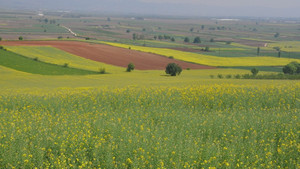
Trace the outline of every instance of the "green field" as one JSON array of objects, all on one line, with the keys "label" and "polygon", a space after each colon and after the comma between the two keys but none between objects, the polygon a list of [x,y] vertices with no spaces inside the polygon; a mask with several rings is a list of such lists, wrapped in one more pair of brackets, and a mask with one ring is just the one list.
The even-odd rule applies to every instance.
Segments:
[{"label": "green field", "polygon": [[105,68],[107,72],[112,73],[117,72],[124,71],[124,68],[119,67],[94,61],[68,53],[53,47],[37,46],[5,46],[6,49],[13,52],[27,57],[32,59],[37,58],[41,61],[53,64],[61,65],[65,65],[63,64],[67,62],[69,67],[87,70],[94,71],[99,71],[99,69],[104,68]]},{"label": "green field", "polygon": [[29,73],[45,75],[81,75],[94,74],[98,73],[94,71],[83,70],[72,68],[67,67],[69,66],[51,64],[47,63],[41,62],[38,60],[30,59],[21,55],[16,54],[6,50],[0,49],[0,65],[20,71]]}]

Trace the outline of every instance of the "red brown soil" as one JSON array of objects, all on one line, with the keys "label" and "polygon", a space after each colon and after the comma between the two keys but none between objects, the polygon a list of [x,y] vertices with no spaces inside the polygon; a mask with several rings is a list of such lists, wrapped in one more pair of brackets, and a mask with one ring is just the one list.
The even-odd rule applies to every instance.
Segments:
[{"label": "red brown soil", "polygon": [[0,45],[15,46],[51,46],[73,54],[79,56],[92,60],[109,64],[123,67],[127,67],[130,62],[134,63],[136,69],[141,70],[164,70],[167,64],[172,62],[178,64],[184,69],[188,68],[193,69],[214,69],[215,67],[206,66],[202,65],[195,64],[168,58],[167,57],[154,54],[141,52],[112,46],[99,44],[94,44],[82,42],[68,41],[1,41]]}]

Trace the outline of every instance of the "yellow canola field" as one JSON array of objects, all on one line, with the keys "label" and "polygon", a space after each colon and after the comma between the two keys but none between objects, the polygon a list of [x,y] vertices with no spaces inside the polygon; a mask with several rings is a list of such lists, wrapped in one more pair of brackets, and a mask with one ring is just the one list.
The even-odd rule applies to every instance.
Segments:
[{"label": "yellow canola field", "polygon": [[176,59],[199,64],[213,66],[282,66],[287,64],[293,61],[297,61],[300,62],[300,60],[298,59],[282,58],[266,57],[262,56],[258,57],[219,57],[215,56],[198,54],[196,53],[186,52],[170,49],[161,48],[145,47],[130,45],[116,43],[106,42],[101,42],[112,46],[114,46],[124,48],[130,48],[133,50],[157,54],[169,57],[169,56],[173,56]]}]

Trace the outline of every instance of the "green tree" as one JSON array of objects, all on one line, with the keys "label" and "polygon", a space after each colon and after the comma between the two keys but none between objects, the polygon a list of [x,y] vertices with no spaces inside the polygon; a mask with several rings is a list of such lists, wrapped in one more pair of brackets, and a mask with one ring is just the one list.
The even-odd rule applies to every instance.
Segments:
[{"label": "green tree", "polygon": [[133,33],[132,38],[134,40],[136,40],[138,36],[136,33]]},{"label": "green tree", "polygon": [[187,37],[185,37],[184,40],[184,42],[188,43],[189,41],[190,43],[190,39]]},{"label": "green tree", "polygon": [[201,29],[204,30],[205,26],[206,25],[201,25]]},{"label": "green tree", "polygon": [[129,72],[133,71],[135,69],[135,65],[133,63],[129,63],[127,67],[127,70],[125,71]]},{"label": "green tree", "polygon": [[175,38],[173,36],[171,39],[172,42],[175,42]]},{"label": "green tree", "polygon": [[260,71],[256,68],[252,68],[251,71],[251,73],[254,75],[252,76],[256,76],[259,72]]},{"label": "green tree", "polygon": [[2,37],[0,37],[0,41],[2,41]]},{"label": "green tree", "polygon": [[21,35],[18,39],[21,41],[22,39],[23,41],[23,37]]},{"label": "green tree", "polygon": [[257,56],[261,55],[260,54],[260,47],[258,47],[257,50]]},{"label": "green tree", "polygon": [[280,35],[280,33],[276,32],[274,35],[275,38],[278,38]]},{"label": "green tree", "polygon": [[182,69],[178,64],[174,63],[169,63],[166,67],[166,71],[165,69],[166,74],[170,74],[172,76],[180,75],[180,74],[182,71]]},{"label": "green tree", "polygon": [[295,74],[300,73],[300,64],[297,62],[292,62],[283,67],[283,70],[284,74]]},{"label": "green tree", "polygon": [[201,43],[201,41],[200,37],[195,37],[193,43]]}]

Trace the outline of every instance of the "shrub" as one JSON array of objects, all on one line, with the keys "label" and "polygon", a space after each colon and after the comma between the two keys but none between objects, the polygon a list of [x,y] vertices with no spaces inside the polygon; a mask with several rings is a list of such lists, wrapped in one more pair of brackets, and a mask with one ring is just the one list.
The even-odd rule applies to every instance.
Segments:
[{"label": "shrub", "polygon": [[174,57],[172,56],[170,56],[167,58],[174,59]]},{"label": "shrub", "polygon": [[62,36],[58,36],[58,39],[62,39],[63,37]]},{"label": "shrub", "polygon": [[86,37],[85,40],[90,40],[90,38],[88,37]]},{"label": "shrub", "polygon": [[127,72],[131,72],[132,71],[135,69],[135,65],[133,63],[129,63],[127,67]]},{"label": "shrub", "polygon": [[208,52],[209,51],[209,47],[207,47],[209,46],[205,47],[204,51]]},{"label": "shrub", "polygon": [[63,67],[68,67],[69,64],[68,63],[64,63]]},{"label": "shrub", "polygon": [[190,43],[190,39],[187,37],[185,37],[184,40],[184,42],[188,43],[189,41]]},{"label": "shrub", "polygon": [[251,75],[249,74],[245,74],[241,76],[245,79],[250,79],[251,77]]},{"label": "shrub", "polygon": [[222,79],[223,77],[223,75],[221,74],[216,75],[218,76],[218,78]]},{"label": "shrub", "polygon": [[283,67],[283,70],[284,74],[293,74],[300,73],[300,64],[296,62],[292,62]]},{"label": "shrub", "polygon": [[106,73],[106,69],[104,68],[99,68],[99,73],[101,74],[105,74]]},{"label": "shrub", "polygon": [[0,37],[0,41],[2,41],[2,37]]},{"label": "shrub", "polygon": [[32,59],[35,61],[39,61],[38,57],[36,57]]},{"label": "shrub", "polygon": [[214,75],[210,75],[210,78],[213,79],[214,77]]},{"label": "shrub", "polygon": [[171,75],[172,76],[180,75],[180,74],[182,71],[182,69],[178,64],[174,63],[169,63],[166,67],[165,73],[166,71],[166,73]]},{"label": "shrub", "polygon": [[240,79],[242,77],[238,74],[234,76],[236,79]]},{"label": "shrub", "polygon": [[232,78],[232,75],[226,75],[227,80],[228,79]]},{"label": "shrub", "polygon": [[254,76],[256,76],[258,74],[259,70],[257,68],[253,68],[252,67],[251,72],[253,75]]},{"label": "shrub", "polygon": [[0,46],[1,51],[3,49],[5,48],[2,46]]},{"label": "shrub", "polygon": [[200,37],[196,37],[193,42],[194,43],[201,43],[201,41]]},{"label": "shrub", "polygon": [[190,68],[186,68],[186,70],[192,70]]},{"label": "shrub", "polygon": [[23,37],[21,36],[17,39],[22,40],[23,40]]}]

